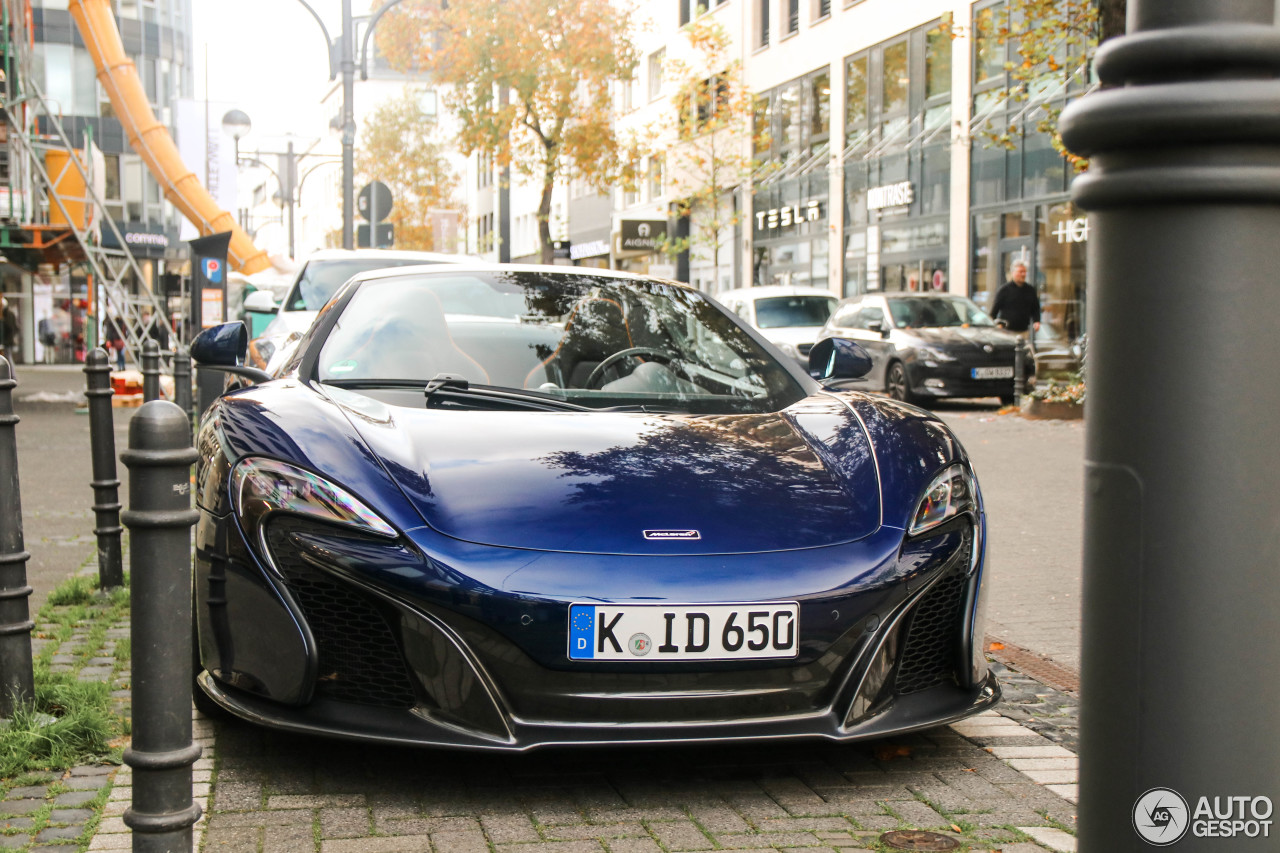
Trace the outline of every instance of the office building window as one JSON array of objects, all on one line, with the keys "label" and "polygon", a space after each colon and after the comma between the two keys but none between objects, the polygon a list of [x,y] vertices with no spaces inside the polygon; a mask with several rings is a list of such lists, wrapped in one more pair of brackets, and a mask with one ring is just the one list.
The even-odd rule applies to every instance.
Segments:
[{"label": "office building window", "polygon": [[661,198],[664,193],[664,158],[660,155],[653,155],[649,161],[649,201],[655,201]]},{"label": "office building window", "polygon": [[770,8],[774,0],[757,0],[757,25],[758,37],[757,42],[760,47],[767,47],[770,42]]},{"label": "office building window", "polygon": [[660,49],[649,56],[648,65],[648,94],[651,101],[661,96],[663,81],[663,67],[665,60],[665,49]]},{"label": "office building window", "polygon": [[797,33],[799,29],[800,7],[800,0],[787,0],[787,34],[790,35]]}]

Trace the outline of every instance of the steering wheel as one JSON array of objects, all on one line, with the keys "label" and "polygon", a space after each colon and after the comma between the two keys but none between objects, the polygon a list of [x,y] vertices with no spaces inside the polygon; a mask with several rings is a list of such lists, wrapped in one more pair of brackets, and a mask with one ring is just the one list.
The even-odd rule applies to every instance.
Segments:
[{"label": "steering wheel", "polygon": [[584,382],[584,388],[591,389],[596,386],[596,382],[604,376],[607,370],[615,367],[620,361],[629,358],[648,357],[663,363],[689,378],[681,366],[678,358],[665,351],[650,347],[627,347],[608,356],[593,369]]}]

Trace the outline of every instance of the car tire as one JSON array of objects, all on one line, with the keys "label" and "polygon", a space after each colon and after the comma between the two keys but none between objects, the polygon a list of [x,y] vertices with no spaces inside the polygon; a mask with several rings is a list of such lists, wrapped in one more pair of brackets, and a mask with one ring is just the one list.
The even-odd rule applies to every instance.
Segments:
[{"label": "car tire", "polygon": [[886,371],[885,382],[885,391],[893,399],[906,403],[914,403],[916,399],[915,395],[911,392],[909,378],[905,367],[902,362],[895,361],[889,365]]}]

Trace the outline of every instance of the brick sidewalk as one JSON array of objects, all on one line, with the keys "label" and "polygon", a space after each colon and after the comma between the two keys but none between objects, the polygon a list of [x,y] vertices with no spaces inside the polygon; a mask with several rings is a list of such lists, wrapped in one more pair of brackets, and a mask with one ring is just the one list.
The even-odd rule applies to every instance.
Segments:
[{"label": "brick sidewalk", "polygon": [[[217,771],[203,849],[271,853],[426,853],[654,853],[703,850],[801,850],[877,849],[879,834],[892,829],[931,829],[956,838],[971,849],[1023,853],[1074,849],[1075,796],[1075,757],[1071,752],[1001,714],[990,712],[962,723],[888,741],[849,745],[816,743],[548,751],[525,755],[478,755],[322,741],[272,733],[235,722],[217,723]],[[1042,785],[1025,772],[1040,773]]]}]

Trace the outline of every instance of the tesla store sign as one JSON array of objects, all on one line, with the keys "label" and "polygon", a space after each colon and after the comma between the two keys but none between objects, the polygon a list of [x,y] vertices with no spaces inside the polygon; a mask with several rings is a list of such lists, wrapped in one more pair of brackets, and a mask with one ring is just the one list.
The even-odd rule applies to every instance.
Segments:
[{"label": "tesla store sign", "polygon": [[910,180],[897,183],[871,188],[867,192],[867,209],[873,210],[910,205],[914,200],[914,189]]},{"label": "tesla store sign", "polygon": [[757,211],[755,215],[757,220],[757,229],[761,230],[792,226],[807,221],[818,221],[822,216],[820,200],[811,200],[803,205],[798,204],[764,211]]},{"label": "tesla store sign", "polygon": [[1053,233],[1058,244],[1087,242],[1089,235],[1089,224],[1087,218],[1080,217],[1073,219],[1060,221]]}]

